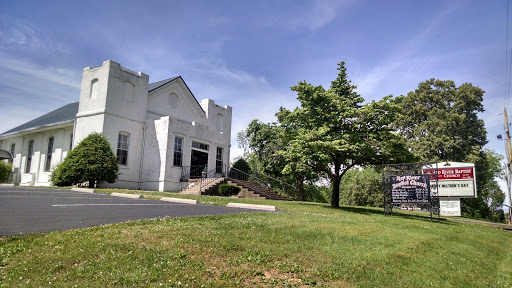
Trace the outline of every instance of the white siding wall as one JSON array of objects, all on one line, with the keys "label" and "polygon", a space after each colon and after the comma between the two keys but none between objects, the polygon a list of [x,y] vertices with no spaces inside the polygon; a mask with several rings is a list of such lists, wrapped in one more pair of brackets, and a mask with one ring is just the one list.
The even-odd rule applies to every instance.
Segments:
[{"label": "white siding wall", "polygon": [[[13,168],[18,173],[17,178],[18,180],[16,184],[25,185],[50,186],[49,177],[54,167],[63,161],[69,151],[69,143],[71,135],[73,132],[73,124],[39,132],[26,133],[22,135],[14,135],[10,137],[7,136],[2,142],[1,148],[10,152],[10,147],[13,142],[16,146],[13,162]],[[48,173],[44,170],[47,157],[48,139],[53,136],[54,137],[53,152],[51,159],[51,169]],[[34,140],[33,154],[29,173],[25,173],[27,162],[27,158],[28,148],[30,140]]]}]

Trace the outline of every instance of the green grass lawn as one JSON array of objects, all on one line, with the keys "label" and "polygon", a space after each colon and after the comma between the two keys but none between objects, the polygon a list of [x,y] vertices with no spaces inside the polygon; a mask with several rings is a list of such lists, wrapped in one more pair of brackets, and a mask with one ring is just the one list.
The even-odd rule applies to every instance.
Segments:
[{"label": "green grass lawn", "polygon": [[[206,196],[186,196],[207,204],[224,205],[228,202],[240,202],[275,205],[287,213],[249,213],[237,215],[159,219],[109,225],[85,229],[4,238],[0,239],[0,286],[67,287],[145,286],[190,287],[422,287],[512,287],[512,233],[497,228],[444,221],[432,223],[428,218],[399,212],[392,217],[384,216],[381,209],[354,207],[331,208],[326,205],[310,203],[235,199]],[[178,196],[171,193],[142,192],[145,198],[160,196]]]}]

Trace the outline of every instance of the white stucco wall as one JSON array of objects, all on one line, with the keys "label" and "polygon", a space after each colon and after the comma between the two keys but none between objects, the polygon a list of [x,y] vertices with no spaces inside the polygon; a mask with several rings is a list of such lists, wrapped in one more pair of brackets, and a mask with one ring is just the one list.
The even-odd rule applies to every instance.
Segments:
[{"label": "white stucco wall", "polygon": [[[109,141],[115,156],[117,154],[118,136],[120,132],[129,134],[128,161],[127,165],[120,165],[118,182],[112,184],[100,183],[99,187],[111,187],[135,189],[139,188],[147,190],[178,191],[183,167],[173,166],[175,137],[183,137],[182,166],[190,166],[191,162],[192,141],[196,141],[209,145],[208,171],[215,168],[217,147],[223,147],[223,164],[229,163],[232,108],[228,106],[220,106],[210,99],[202,100],[199,104],[180,77],[148,94],[148,75],[123,68],[116,62],[109,60],[97,68],[86,67],[83,71],[79,107],[76,122],[0,138],[0,148],[10,151],[10,143],[16,143],[16,151],[14,159],[14,167],[19,168],[21,185],[49,185],[49,172],[44,171],[48,139],[53,136],[55,140],[51,163],[52,168],[62,161],[68,153],[71,134],[73,133],[73,148],[89,134],[94,132],[103,133]],[[30,173],[23,173],[30,139],[34,139],[34,152]],[[143,146],[144,146],[143,170],[140,170]],[[144,139],[144,126],[146,130]]]}]

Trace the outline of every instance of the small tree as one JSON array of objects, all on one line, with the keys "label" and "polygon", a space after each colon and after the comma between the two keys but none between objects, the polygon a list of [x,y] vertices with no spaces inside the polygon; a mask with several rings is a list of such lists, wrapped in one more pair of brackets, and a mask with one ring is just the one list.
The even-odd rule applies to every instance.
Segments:
[{"label": "small tree", "polygon": [[233,165],[233,169],[234,168],[247,174],[251,174],[251,169],[248,163],[243,158],[239,158]]},{"label": "small tree", "polygon": [[68,154],[64,161],[57,166],[52,172],[50,178],[54,185],[59,186],[69,186],[88,181],[90,189],[95,187],[96,183],[105,181],[109,183],[113,183],[117,180],[118,172],[118,162],[105,136],[97,133],[92,133],[80,142],[78,146]]},{"label": "small tree", "polygon": [[0,161],[0,183],[4,183],[8,181],[9,175],[12,171],[12,165],[3,161]]}]

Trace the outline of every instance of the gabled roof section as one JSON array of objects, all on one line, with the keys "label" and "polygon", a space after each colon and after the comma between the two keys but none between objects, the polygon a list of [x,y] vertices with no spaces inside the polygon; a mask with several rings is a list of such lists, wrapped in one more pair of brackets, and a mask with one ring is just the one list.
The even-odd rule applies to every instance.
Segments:
[{"label": "gabled roof section", "polygon": [[33,129],[41,127],[46,127],[61,123],[70,122],[76,119],[76,115],[78,111],[79,102],[74,102],[61,107],[55,110],[41,116],[37,118],[5,132],[0,135],[6,135]]},{"label": "gabled roof section", "polygon": [[188,86],[181,76],[177,76],[177,77],[170,78],[153,83],[149,84],[148,87],[148,93],[149,93],[167,84],[179,79],[183,82],[187,89],[194,99],[200,108],[203,112],[204,113],[206,113],[200,104],[197,99]]},{"label": "gabled roof section", "polygon": [[181,78],[181,76],[176,76],[178,77],[174,77],[163,80],[153,83],[149,84],[148,87],[148,93],[161,87],[179,78]]}]

